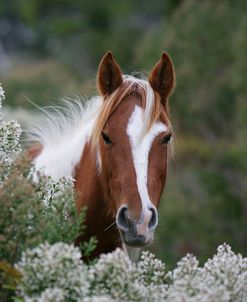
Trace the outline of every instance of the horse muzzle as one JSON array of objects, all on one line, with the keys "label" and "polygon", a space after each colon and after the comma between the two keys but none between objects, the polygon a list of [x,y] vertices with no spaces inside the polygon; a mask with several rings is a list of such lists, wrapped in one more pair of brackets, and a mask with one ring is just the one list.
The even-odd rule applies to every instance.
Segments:
[{"label": "horse muzzle", "polygon": [[151,244],[153,240],[154,231],[158,223],[158,219],[157,210],[152,206],[141,215],[142,216],[140,221],[137,221],[131,217],[127,207],[123,206],[117,211],[116,222],[122,238],[123,242],[127,245],[135,247],[140,247]]}]

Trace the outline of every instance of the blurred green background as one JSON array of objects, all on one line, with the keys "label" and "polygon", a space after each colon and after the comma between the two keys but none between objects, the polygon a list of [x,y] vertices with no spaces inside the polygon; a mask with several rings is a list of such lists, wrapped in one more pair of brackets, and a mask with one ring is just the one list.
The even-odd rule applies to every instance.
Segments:
[{"label": "blurred green background", "polygon": [[28,116],[28,112],[34,109],[28,99],[40,105],[45,105],[60,101],[58,97],[95,94],[95,77],[98,64],[103,54],[110,48],[125,73],[141,72],[146,74],[159,59],[164,50],[168,52],[174,61],[177,77],[177,88],[170,101],[171,114],[176,134],[175,151],[175,158],[171,159],[168,180],[160,209],[160,225],[157,232],[157,237],[152,249],[170,267],[187,252],[191,252],[198,256],[202,261],[213,254],[217,246],[223,242],[229,243],[236,252],[247,254],[247,102],[247,37],[247,1],[235,1],[151,0],[134,1],[66,0],[1,0],[0,5],[0,79],[6,92],[6,103],[17,116]]}]

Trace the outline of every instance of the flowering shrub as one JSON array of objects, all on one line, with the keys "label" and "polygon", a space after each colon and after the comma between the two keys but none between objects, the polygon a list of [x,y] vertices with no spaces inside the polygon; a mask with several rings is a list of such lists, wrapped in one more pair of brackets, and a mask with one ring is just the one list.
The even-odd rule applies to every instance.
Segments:
[{"label": "flowering shrub", "polygon": [[[83,231],[83,227],[82,223],[85,212],[78,214],[75,207],[74,197],[73,180],[63,178],[56,182],[49,177],[39,175],[25,155],[20,153],[21,150],[19,142],[21,131],[20,125],[16,121],[7,122],[3,121],[2,104],[4,97],[4,92],[0,84],[0,202],[0,290],[1,300],[10,301],[12,296],[15,282],[12,277],[19,279],[18,273],[14,272],[11,266],[19,260],[23,251],[29,248],[33,248],[46,241],[52,244],[58,242],[73,243],[78,233]],[[95,241],[91,240],[88,245],[84,243],[83,248],[85,252],[92,250],[95,245]]]},{"label": "flowering shrub", "polygon": [[90,267],[89,272],[89,278],[91,286],[91,291],[93,295],[107,296],[111,297],[115,301],[130,301],[135,300],[136,295],[138,297],[140,293],[136,285],[136,281],[134,277],[134,267],[129,259],[122,250],[116,248],[116,251],[112,253],[106,254],[102,254],[96,264]]},{"label": "flowering shrub", "polygon": [[[0,259],[12,264],[19,260],[22,252],[28,248],[32,248],[45,241],[52,243],[62,241],[71,244],[78,234],[79,230],[83,231],[81,225],[84,213],[78,215],[75,206],[73,184],[73,180],[63,178],[56,182],[51,178],[39,175],[30,162],[24,155],[20,154],[20,147],[19,140],[21,132],[20,126],[16,121],[7,122],[3,121],[2,104],[4,97],[4,92],[0,84],[0,201]],[[35,182],[32,181],[35,176]]]},{"label": "flowering shrub", "polygon": [[12,264],[19,260],[22,252],[28,248],[32,248],[45,241],[52,243],[62,241],[71,244],[78,234],[80,230],[83,231],[83,226],[81,226],[85,213],[78,214],[75,207],[74,200],[74,191],[71,182],[65,179],[61,179],[58,183],[46,177],[40,177],[38,182],[33,183],[31,179],[30,168],[30,162],[23,157],[11,165],[11,172],[8,177],[4,181],[0,190],[0,259]]},{"label": "flowering shrub", "polygon": [[19,287],[22,296],[24,300],[37,301],[54,301],[54,297],[56,297],[57,301],[81,301],[84,297],[88,295],[89,289],[89,282],[87,276],[88,270],[87,266],[82,264],[81,259],[81,254],[79,249],[73,246],[62,243],[56,243],[50,246],[47,242],[31,250],[27,250],[23,255],[20,262],[16,267],[23,274],[23,280]]},{"label": "flowering shrub", "polygon": [[236,255],[231,249],[229,245],[225,244],[218,247],[217,254],[210,259],[200,269],[197,259],[190,254],[185,257],[177,264],[177,268],[172,272],[170,273],[171,283],[167,292],[167,297],[168,301],[208,301],[233,301],[235,302],[246,301],[247,297],[247,258],[243,258],[240,254]]},{"label": "flowering shrub", "polygon": [[165,272],[165,265],[152,254],[148,252],[142,253],[141,260],[137,263],[132,263],[124,252],[118,249],[112,253],[102,255],[94,264],[86,265],[80,258],[80,252],[78,248],[62,243],[51,245],[45,243],[34,249],[24,252],[20,261],[15,267],[22,273],[23,278],[18,288],[18,296],[25,301],[85,301],[90,302],[97,301],[150,301],[213,302],[242,302],[247,301],[247,258],[243,258],[240,254],[235,254],[229,245],[225,244],[218,247],[217,254],[207,261],[203,267],[199,267],[197,259],[189,254],[182,259],[174,270],[170,272]]}]

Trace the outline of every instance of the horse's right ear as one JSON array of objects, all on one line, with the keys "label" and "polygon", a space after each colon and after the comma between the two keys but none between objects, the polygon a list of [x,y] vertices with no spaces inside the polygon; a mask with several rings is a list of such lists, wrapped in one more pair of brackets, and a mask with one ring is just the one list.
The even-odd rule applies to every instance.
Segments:
[{"label": "horse's right ear", "polygon": [[171,59],[168,54],[164,51],[160,60],[155,66],[151,72],[149,79],[149,82],[152,87],[160,96],[163,103],[167,103],[167,98],[170,96],[173,91],[175,87],[175,73],[173,64]]},{"label": "horse's right ear", "polygon": [[116,90],[121,84],[123,80],[121,70],[119,66],[114,59],[111,52],[109,50],[103,57],[100,63],[98,71],[97,81],[98,89],[101,95],[105,96],[110,94]]}]

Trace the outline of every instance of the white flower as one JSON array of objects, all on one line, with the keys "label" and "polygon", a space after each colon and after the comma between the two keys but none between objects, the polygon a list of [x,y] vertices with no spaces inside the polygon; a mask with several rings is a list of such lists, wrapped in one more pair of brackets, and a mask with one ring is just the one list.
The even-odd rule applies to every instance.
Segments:
[{"label": "white flower", "polygon": [[133,275],[135,267],[131,262],[126,254],[122,250],[118,248],[112,253],[106,254],[102,254],[96,264],[89,269],[89,278],[91,285],[91,290],[93,295],[105,295],[110,296],[114,299],[118,301],[132,301],[130,300],[133,290],[135,293],[135,287],[133,283]]},{"label": "white flower", "polygon": [[44,291],[42,292],[41,296],[37,298],[37,302],[63,302],[65,298],[65,291],[62,289],[58,288],[54,287],[56,288],[48,288]]},{"label": "white flower", "polygon": [[31,297],[25,296],[23,298],[25,302],[61,302],[65,301],[65,294],[63,289],[55,288],[47,288],[42,292],[40,296],[35,296]]},{"label": "white flower", "polygon": [[102,254],[96,262],[88,266],[82,262],[79,249],[73,246],[62,243],[51,245],[45,243],[32,250],[27,250],[22,256],[21,261],[15,266],[23,275],[22,281],[18,288],[19,296],[27,302],[41,302],[45,301],[64,302],[76,301],[81,302],[116,302],[120,301],[167,302],[243,302],[247,301],[247,258],[243,258],[240,254],[236,254],[231,250],[230,246],[225,244],[218,247],[217,254],[207,261],[203,267],[199,267],[198,260],[192,255],[188,254],[178,262],[177,266],[173,271],[166,273],[164,263],[157,259],[150,252],[144,252],[139,263],[132,263],[124,252],[118,249],[108,254]]},{"label": "white flower", "polygon": [[107,296],[91,296],[93,297],[88,297],[83,300],[83,302],[116,302],[118,301],[114,300],[111,298]]},{"label": "white flower", "polygon": [[[54,202],[56,202],[56,197],[59,197],[63,195],[64,192],[73,194],[74,187],[73,189],[73,187],[74,179],[70,178],[63,177],[61,178],[57,181],[56,181],[51,177],[49,176],[44,178],[45,181],[42,185],[40,181],[39,184],[41,186],[38,192],[45,205],[49,206],[49,207],[53,206],[54,207],[55,206]],[[37,172],[34,170],[31,172],[33,176]],[[62,202],[60,198],[57,198],[58,202]],[[66,202],[65,205],[66,207]]]},{"label": "white flower", "polygon": [[142,253],[141,258],[137,265],[137,270],[139,278],[139,282],[146,286],[152,284],[154,285],[163,284],[166,278],[165,265],[162,261],[158,260],[153,254],[147,251]]},{"label": "white flower", "polygon": [[167,301],[202,302],[228,302],[232,301],[237,302],[242,302],[247,301],[247,258],[243,258],[240,254],[236,255],[231,249],[229,245],[224,244],[218,247],[217,253],[213,258],[208,260],[202,268],[198,267],[198,261],[194,256],[188,255],[179,262],[176,269],[171,274],[171,283],[168,289],[166,297]]},{"label": "white flower", "polygon": [[7,178],[10,172],[12,160],[13,155],[19,153],[21,150],[19,142],[20,137],[21,133],[21,128],[18,122],[14,121],[5,122],[3,119],[2,108],[2,103],[4,99],[5,98],[3,89],[0,83],[0,162],[1,166],[0,181],[0,187],[2,183]]},{"label": "white flower", "polygon": [[23,280],[18,289],[21,297],[28,297],[32,298],[30,294],[41,297],[46,294],[45,289],[54,288],[60,289],[66,299],[71,299],[68,301],[76,301],[88,295],[89,285],[87,278],[87,266],[82,262],[80,250],[76,247],[60,242],[53,245],[45,243],[32,250],[28,250],[23,254],[20,262],[15,266],[23,274]]}]

